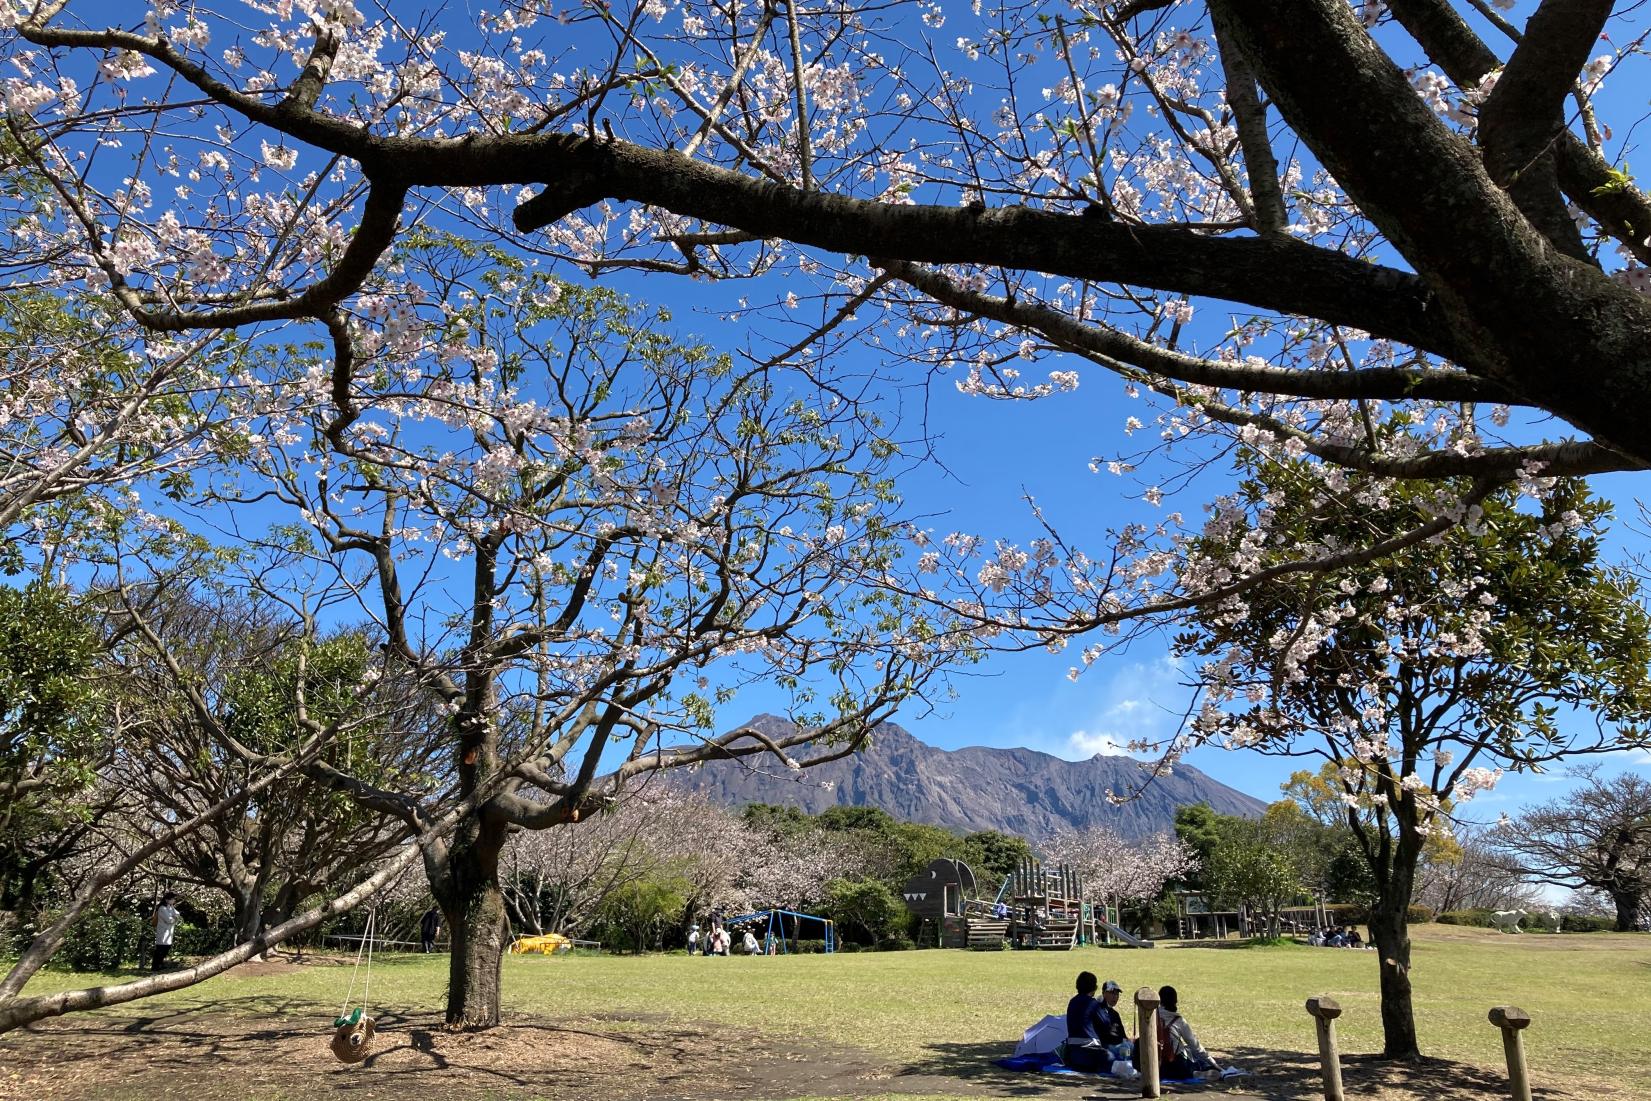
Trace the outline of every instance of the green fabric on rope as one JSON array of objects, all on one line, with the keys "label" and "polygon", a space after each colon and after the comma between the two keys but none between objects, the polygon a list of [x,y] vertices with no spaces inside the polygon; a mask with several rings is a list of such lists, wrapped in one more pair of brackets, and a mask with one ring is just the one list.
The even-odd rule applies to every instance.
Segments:
[{"label": "green fabric on rope", "polygon": [[[340,1016],[335,1018],[334,1027],[338,1028],[348,1025],[352,1027],[360,1024],[369,995],[373,946],[376,930],[376,907],[369,912],[358,948],[355,964],[352,970],[350,984],[340,1010]],[[352,998],[355,982],[360,970],[363,952],[368,962],[361,1005],[346,1015],[349,1003]]]}]

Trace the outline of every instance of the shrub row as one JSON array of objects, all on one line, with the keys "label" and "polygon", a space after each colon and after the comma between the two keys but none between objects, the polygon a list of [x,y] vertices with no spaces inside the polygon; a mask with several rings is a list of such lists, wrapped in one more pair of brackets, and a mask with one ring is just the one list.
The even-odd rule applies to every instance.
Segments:
[{"label": "shrub row", "polygon": [[[128,964],[146,963],[152,941],[152,925],[149,919],[127,911],[88,911],[71,927],[55,960],[56,965],[79,971],[115,971]],[[174,932],[172,956],[208,956],[222,951],[231,946],[232,932],[226,922],[204,927],[180,921]]]},{"label": "shrub row", "polygon": [[1609,932],[1616,928],[1615,922],[1611,917],[1574,914],[1566,914],[1561,916],[1561,929],[1565,932]]},{"label": "shrub row", "polygon": [[116,971],[128,960],[135,960],[148,948],[150,927],[138,915],[124,911],[93,911],[85,914],[70,928],[56,960],[77,971]]},{"label": "shrub row", "polygon": [[[1614,921],[1608,917],[1574,914],[1563,914],[1560,922],[1561,932],[1577,933],[1612,931],[1615,927]],[[1438,923],[1445,924],[1490,928],[1494,926],[1490,916],[1495,912],[1487,908],[1473,908],[1464,910],[1446,911],[1438,916]],[[1531,933],[1549,933],[1553,931],[1544,918],[1538,918],[1534,918],[1522,926],[1523,931]]]},{"label": "shrub row", "polygon": [[[1370,911],[1368,905],[1355,903],[1339,903],[1324,906],[1330,925],[1346,925],[1367,924],[1370,920]],[[1436,913],[1432,908],[1417,904],[1413,904],[1407,907],[1407,919],[1410,924],[1423,924],[1444,919],[1436,917]]]}]

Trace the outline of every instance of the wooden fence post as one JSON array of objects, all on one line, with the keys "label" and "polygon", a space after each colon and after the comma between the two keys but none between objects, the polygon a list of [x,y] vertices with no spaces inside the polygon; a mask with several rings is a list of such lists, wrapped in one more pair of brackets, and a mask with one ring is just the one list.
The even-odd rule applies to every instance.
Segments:
[{"label": "wooden fence post", "polygon": [[1521,1032],[1531,1024],[1531,1016],[1520,1008],[1512,1006],[1499,1006],[1491,1009],[1488,1016],[1491,1023],[1501,1030],[1504,1044],[1512,1101],[1532,1101],[1532,1096],[1528,1069],[1523,1046]]},{"label": "wooden fence post", "polygon": [[1160,1000],[1158,993],[1150,988],[1142,987],[1134,994],[1134,1002],[1137,1009],[1140,1062],[1139,1070],[1142,1076],[1141,1093],[1142,1098],[1158,1098],[1160,1094],[1160,1072],[1157,1040],[1156,1013]]},{"label": "wooden fence post", "polygon": [[1315,1020],[1323,1081],[1323,1095],[1326,1101],[1344,1101],[1345,1096],[1343,1091],[1336,1034],[1335,1019],[1343,1013],[1338,1002],[1330,996],[1316,996],[1306,1000],[1306,1009]]}]

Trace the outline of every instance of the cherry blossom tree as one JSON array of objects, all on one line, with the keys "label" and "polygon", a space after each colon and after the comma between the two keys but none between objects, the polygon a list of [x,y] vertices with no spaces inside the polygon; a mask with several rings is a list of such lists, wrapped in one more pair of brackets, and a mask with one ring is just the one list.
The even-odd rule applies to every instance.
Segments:
[{"label": "cherry blossom tree", "polygon": [[1651,897],[1651,782],[1630,772],[1605,777],[1595,766],[1578,770],[1582,784],[1576,793],[1529,808],[1498,826],[1488,839],[1502,869],[1530,881],[1594,892],[1610,899],[1618,931],[1645,930],[1646,906]]},{"label": "cherry blossom tree", "polygon": [[[1601,88],[1641,60],[1641,14],[1602,1],[1522,3],[1523,27],[1483,4],[1428,0],[1241,0],[1044,3],[739,6],[657,0],[572,7],[512,0],[485,10],[328,0],[253,3],[252,23],[156,0],[109,28],[104,9],[74,0],[5,0],[7,158],[51,196],[13,203],[13,239],[43,259],[22,276],[96,291],[157,340],[226,335],[264,349],[321,338],[298,380],[247,367],[236,400],[247,459],[313,527],[324,555],[370,558],[392,653],[457,707],[461,800],[491,801],[494,784],[535,783],[531,732],[520,755],[493,752],[501,713],[543,736],[542,718],[577,714],[602,746],[645,699],[598,714],[500,703],[502,669],[535,662],[582,618],[557,624],[550,602],[523,621],[476,599],[467,638],[415,639],[402,593],[400,509],[410,507],[484,578],[492,566],[556,586],[579,573],[552,553],[545,567],[506,551],[538,503],[523,402],[495,404],[490,372],[522,352],[480,340],[488,298],[412,255],[433,234],[603,273],[739,282],[723,309],[753,328],[752,364],[799,367],[847,410],[861,391],[833,371],[851,350],[868,349],[992,399],[1058,397],[1096,367],[1155,402],[1166,459],[1192,466],[1231,441],[1291,464],[1319,502],[1339,500],[1350,470],[1424,506],[1334,541],[1297,537],[1268,557],[1239,542],[1185,564],[1181,518],[1128,528],[1101,554],[1071,546],[1054,531],[1023,548],[968,534],[911,536],[935,591],[897,575],[882,582],[970,621],[997,645],[1060,646],[1084,637],[1083,665],[1106,650],[1093,634],[1147,614],[1172,615],[1304,573],[1363,567],[1470,518],[1506,482],[1538,494],[1542,478],[1642,468],[1651,457],[1638,421],[1651,381],[1651,304],[1645,297],[1651,202],[1618,162],[1632,123]],[[500,910],[489,880],[504,822],[581,812],[596,775],[578,771],[548,811],[525,811],[507,791],[447,849],[480,871],[431,880],[490,931],[448,1010],[456,1022],[486,1022]],[[452,450],[410,439],[396,417],[457,431],[461,407],[480,410],[460,461],[495,488],[473,498],[443,480]],[[1142,479],[1141,497],[1155,505],[1175,480],[1149,481],[1137,454],[1095,463]],[[675,483],[658,478],[628,485],[651,520]],[[376,498],[359,527],[332,497]],[[616,501],[586,519],[629,535]],[[547,451],[589,455],[567,435]],[[580,528],[610,562],[602,528]],[[639,767],[688,762],[663,750]],[[621,599],[621,632],[641,620]],[[1253,515],[1259,546],[1272,521]]]},{"label": "cherry blossom tree", "polygon": [[574,824],[551,830],[522,831],[512,836],[501,853],[502,885],[514,927],[533,933],[552,931],[583,934],[613,892],[666,869],[685,887],[688,911],[743,905],[737,887],[743,862],[759,840],[735,815],[701,797],[670,791],[644,790],[620,795],[612,807]]},{"label": "cherry blossom tree", "polygon": [[1416,901],[1438,912],[1478,908],[1492,910],[1526,909],[1534,913],[1545,908],[1539,891],[1533,884],[1509,867],[1492,846],[1491,829],[1458,824],[1450,836],[1430,845],[1418,867],[1415,890]]},{"label": "cherry blossom tree", "polygon": [[[165,525],[192,555],[194,531],[230,528],[240,537],[220,563],[239,588],[301,613],[311,640],[322,610],[366,618],[382,647],[358,680],[389,676],[434,700],[444,715],[438,767],[388,774],[368,766],[379,756],[320,755],[304,764],[304,775],[422,838],[425,871],[454,938],[447,1015],[459,1027],[497,1023],[500,961],[509,928],[499,860],[512,831],[559,828],[601,813],[643,776],[704,761],[762,755],[789,769],[850,754],[868,730],[972,643],[878,583],[899,528],[887,469],[897,452],[875,407],[851,393],[821,401],[812,387],[788,391],[780,369],[738,369],[731,359],[655,331],[637,309],[609,292],[571,288],[518,262],[435,235],[397,260],[430,294],[387,294],[378,308],[401,318],[385,334],[340,320],[327,348],[296,346],[249,351],[247,367],[264,381],[260,405],[236,412],[246,430],[235,462],[220,464],[198,500]],[[758,681],[784,692],[795,723],[775,737],[753,727],[716,731],[714,709]],[[240,510],[256,502],[284,507],[267,533],[246,532]],[[327,719],[315,700],[293,716],[294,737],[320,733]],[[454,806],[468,806],[451,838],[430,833]],[[156,569],[152,553],[117,556],[118,570]],[[127,605],[159,650],[167,642],[131,600]],[[175,673],[187,665],[167,649]]]},{"label": "cherry blossom tree", "polygon": [[[1316,756],[1337,766],[1344,817],[1376,881],[1369,925],[1379,961],[1385,1052],[1392,1057],[1416,1058],[1407,913],[1422,852],[1476,794],[1493,786],[1505,770],[1536,770],[1578,755],[1608,752],[1645,743],[1644,719],[1651,704],[1651,647],[1646,614],[1630,577],[1599,562],[1599,533],[1610,511],[1578,482],[1563,480],[1549,487],[1540,512],[1520,511],[1509,493],[1488,496],[1462,524],[1385,562],[1324,577],[1285,574],[1229,603],[1202,606],[1176,642],[1181,653],[1199,658],[1204,704],[1165,759],[1194,744],[1214,744],[1288,756]],[[1407,528],[1431,505],[1418,491],[1355,475],[1340,502],[1325,505],[1287,466],[1268,463],[1220,506],[1189,554],[1186,569],[1229,559],[1237,545],[1265,562],[1271,555],[1294,556],[1305,540],[1333,550],[1369,532]],[[1561,719],[1562,707],[1596,715],[1593,730]],[[1249,519],[1259,513],[1270,517],[1264,528]]]},{"label": "cherry blossom tree", "polygon": [[1066,864],[1082,876],[1086,896],[1105,903],[1155,900],[1169,882],[1184,877],[1198,867],[1198,860],[1191,848],[1173,835],[1165,833],[1138,840],[1127,840],[1105,826],[1097,826],[1084,831],[1060,834],[1045,845],[1050,860]]},{"label": "cherry blossom tree", "polygon": [[791,836],[777,835],[762,839],[744,852],[734,894],[741,906],[795,908],[809,904],[817,904],[826,899],[829,885],[836,880],[856,880],[875,876],[879,854],[866,852],[850,834],[815,828]]}]

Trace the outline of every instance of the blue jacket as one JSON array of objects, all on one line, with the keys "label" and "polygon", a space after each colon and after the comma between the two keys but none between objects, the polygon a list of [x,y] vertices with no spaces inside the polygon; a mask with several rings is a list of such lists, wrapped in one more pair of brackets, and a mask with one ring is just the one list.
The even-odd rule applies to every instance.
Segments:
[{"label": "blue jacket", "polygon": [[1092,995],[1078,993],[1069,1002],[1066,1014],[1068,1038],[1083,1040],[1092,1039],[1106,1045],[1128,1042],[1122,1021],[1117,1012]]}]

